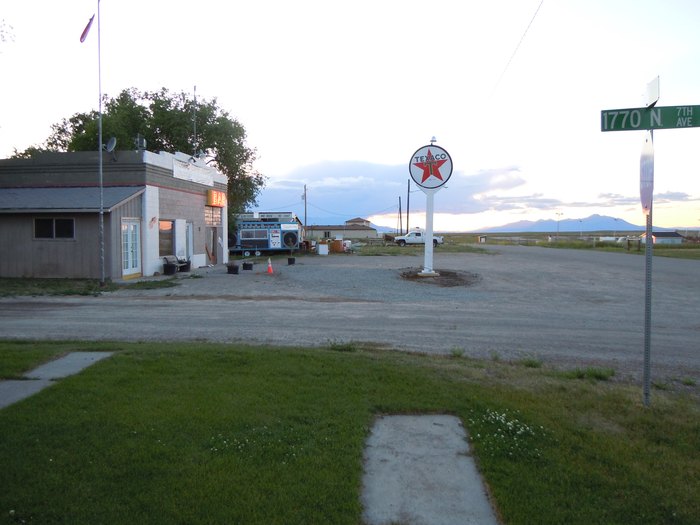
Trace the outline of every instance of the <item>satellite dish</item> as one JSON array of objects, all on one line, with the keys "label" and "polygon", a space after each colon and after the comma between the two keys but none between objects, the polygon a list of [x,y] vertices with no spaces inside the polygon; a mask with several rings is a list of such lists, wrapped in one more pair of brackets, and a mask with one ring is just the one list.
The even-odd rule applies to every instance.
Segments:
[{"label": "satellite dish", "polygon": [[106,152],[113,152],[116,146],[117,142],[117,141],[116,137],[111,137],[105,147]]}]

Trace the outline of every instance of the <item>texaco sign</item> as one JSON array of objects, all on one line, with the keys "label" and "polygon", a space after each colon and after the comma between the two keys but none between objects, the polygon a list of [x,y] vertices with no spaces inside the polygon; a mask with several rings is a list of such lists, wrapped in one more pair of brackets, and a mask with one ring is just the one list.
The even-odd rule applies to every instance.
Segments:
[{"label": "texaco sign", "polygon": [[452,160],[447,151],[438,146],[432,145],[420,147],[413,155],[409,165],[410,175],[414,182],[420,187],[426,190],[436,190],[443,186],[449,179],[452,173]]}]

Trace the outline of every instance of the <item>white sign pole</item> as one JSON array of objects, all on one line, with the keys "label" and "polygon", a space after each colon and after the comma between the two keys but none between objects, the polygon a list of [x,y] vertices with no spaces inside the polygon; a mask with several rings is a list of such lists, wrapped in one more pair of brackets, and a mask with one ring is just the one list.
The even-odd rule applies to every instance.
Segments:
[{"label": "white sign pole", "polygon": [[433,251],[434,247],[433,242],[433,226],[434,204],[434,197],[435,191],[431,190],[424,190],[426,197],[426,224],[424,252],[424,267],[420,274],[424,276],[429,276],[436,275],[433,269]]},{"label": "white sign pole", "polygon": [[452,159],[444,149],[434,144],[434,136],[430,145],[419,148],[413,155],[409,163],[409,173],[414,181],[426,195],[426,229],[424,239],[424,269],[417,275],[427,277],[438,276],[433,267],[433,231],[434,195],[449,179],[452,173]]}]

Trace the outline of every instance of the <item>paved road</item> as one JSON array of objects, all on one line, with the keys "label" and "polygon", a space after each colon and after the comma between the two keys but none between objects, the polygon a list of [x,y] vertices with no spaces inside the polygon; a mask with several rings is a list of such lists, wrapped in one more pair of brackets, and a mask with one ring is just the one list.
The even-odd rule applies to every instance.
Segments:
[{"label": "paved road", "polygon": [[[644,307],[644,256],[517,246],[489,247],[491,254],[444,254],[436,250],[434,268],[468,274],[476,281],[467,286],[447,287],[401,278],[401,270],[422,266],[422,255],[389,257],[337,256],[300,257],[291,267],[276,261],[272,275],[266,273],[266,263],[256,264],[253,270],[230,276],[223,267],[196,270],[203,278],[183,278],[177,288],[146,291],[122,291],[95,297],[0,298],[0,335],[12,339],[63,339],[146,341],[239,341],[297,345],[324,345],[329,342],[364,341],[385,344],[402,350],[431,353],[450,353],[457,348],[472,356],[514,359],[530,356],[549,362],[571,365],[609,365],[625,376],[639,377],[642,371]],[[654,263],[652,362],[654,375],[700,378],[700,262],[656,257]]]}]

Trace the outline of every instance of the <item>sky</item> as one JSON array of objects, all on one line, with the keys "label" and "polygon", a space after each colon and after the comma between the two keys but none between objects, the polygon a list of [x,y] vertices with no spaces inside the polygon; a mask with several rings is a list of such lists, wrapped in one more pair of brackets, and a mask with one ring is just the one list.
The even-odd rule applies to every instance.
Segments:
[{"label": "sky", "polygon": [[[5,37],[0,42],[0,159],[46,140],[54,124],[74,114],[97,109],[100,77],[103,94],[114,97],[123,89],[183,91],[217,103],[247,129],[247,145],[257,150],[256,169],[268,178],[257,211],[293,211],[309,224],[336,224],[360,216],[387,228],[405,227],[407,203],[411,227],[424,226],[426,197],[412,181],[409,194],[409,162],[413,153],[434,138],[452,157],[453,175],[434,197],[436,231],[473,231],[523,220],[582,218],[597,213],[644,225],[639,193],[640,157],[645,131],[600,132],[601,110],[644,107],[647,83],[660,77],[660,106],[700,105],[700,35],[697,31],[700,3],[695,0],[368,0],[227,1],[209,0],[102,0],[89,36],[82,45],[78,39],[99,3],[95,0],[31,0],[2,3],[0,21]],[[656,227],[700,228],[700,128],[654,131],[655,169],[653,222]],[[101,69],[98,75],[98,34]]]}]

